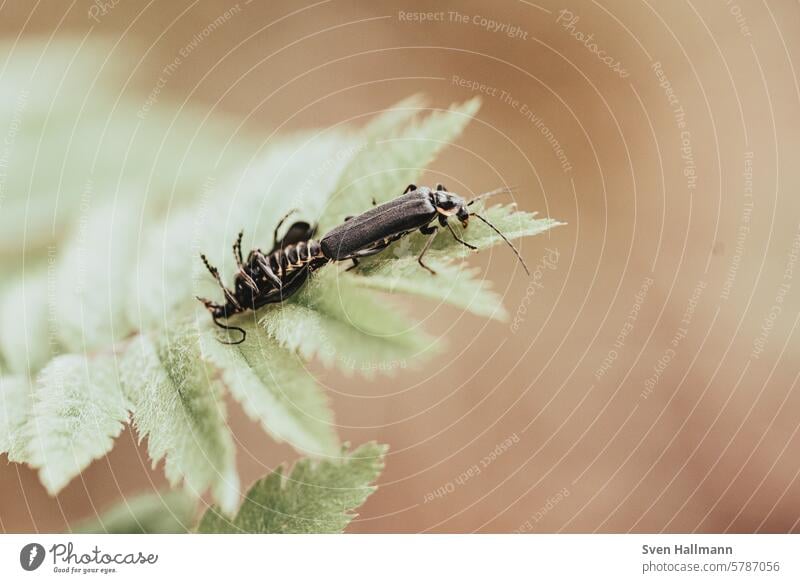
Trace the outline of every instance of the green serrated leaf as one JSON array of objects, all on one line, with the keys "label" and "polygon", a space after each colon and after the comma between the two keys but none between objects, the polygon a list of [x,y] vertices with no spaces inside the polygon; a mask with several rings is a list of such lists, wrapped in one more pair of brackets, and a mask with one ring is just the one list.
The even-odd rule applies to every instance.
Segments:
[{"label": "green serrated leaf", "polygon": [[290,221],[305,220],[313,224],[324,208],[343,171],[359,153],[362,147],[358,137],[339,129],[329,129],[323,131],[305,132],[281,137],[272,141],[273,145],[261,156],[249,164],[230,186],[225,186],[222,192],[231,191],[236,193],[235,200],[227,201],[227,211],[236,225],[244,228],[246,233],[253,237],[254,246],[271,247],[272,233],[280,217],[290,210],[296,210]]},{"label": "green serrated leaf", "polygon": [[128,497],[102,512],[102,514],[94,518],[83,520],[70,528],[72,533],[101,534],[157,534],[186,533],[191,527],[196,506],[195,500],[180,491],[151,493]]},{"label": "green serrated leaf", "polygon": [[238,345],[221,344],[217,331],[205,332],[200,339],[203,357],[217,369],[229,391],[252,419],[259,421],[264,429],[278,441],[285,441],[297,450],[314,455],[333,455],[339,448],[332,414],[328,406],[326,397],[301,360],[294,354],[283,347],[251,321],[238,323],[247,331],[247,341]]},{"label": "green serrated leaf", "polygon": [[[238,132],[238,123],[146,97],[118,99],[119,91],[96,71],[116,68],[100,45],[80,39],[64,43],[19,45],[4,71],[0,92],[0,133],[13,138],[0,186],[0,265],[6,275],[0,300],[0,361],[10,373],[33,379],[43,366],[27,404],[17,381],[0,380],[0,393],[20,398],[0,414],[0,446],[37,467],[48,490],[55,492],[93,460],[108,451],[132,407],[134,422],[155,465],[163,459],[168,480],[197,496],[209,487],[221,513],[232,514],[240,497],[233,438],[226,424],[224,388],[275,438],[313,455],[339,455],[338,440],[326,397],[302,362],[315,357],[327,365],[368,373],[391,370],[432,353],[434,341],[381,299],[374,291],[400,291],[451,303],[493,318],[504,314],[497,294],[471,270],[451,263],[468,252],[442,232],[431,249],[429,263],[441,272],[435,280],[414,263],[424,239],[412,234],[348,274],[336,266],[324,267],[292,301],[238,317],[250,337],[239,347],[220,345],[204,311],[201,330],[192,316],[199,308],[194,295],[221,299],[220,291],[197,257],[204,251],[229,285],[236,270],[230,246],[241,228],[245,231],[244,248],[270,248],[276,221],[294,206],[301,210],[288,221],[321,219],[320,233],[379,201],[398,196],[466,126],[479,107],[478,99],[423,115],[424,101],[415,95],[384,111],[358,133],[334,129],[268,138],[264,149]],[[381,462],[374,462],[348,497],[327,483],[356,478],[366,470],[352,454],[339,462],[299,462],[287,483],[279,472],[263,482],[263,491],[278,497],[277,511],[258,519],[258,510],[247,506],[240,515],[243,527],[323,531],[343,528],[351,517],[345,512],[363,501]],[[488,209],[485,213],[511,238],[539,233],[557,224],[508,210]],[[484,248],[500,241],[496,235],[474,219],[464,236]],[[138,513],[119,514],[121,525]],[[312,486],[295,484],[307,474]]]},{"label": "green serrated leaf", "polygon": [[[49,246],[64,239],[74,225],[84,219],[87,210],[132,196],[146,203],[149,212],[164,213],[164,207],[191,203],[206,182],[229,175],[256,146],[244,137],[230,140],[231,123],[214,118],[207,120],[203,114],[188,108],[179,112],[160,109],[140,118],[141,102],[124,99],[120,101],[100,90],[89,94],[86,104],[65,104],[47,112],[34,112],[21,104],[18,132],[15,136],[5,186],[7,195],[0,218],[0,261],[19,269],[20,241],[26,241],[27,260],[37,257],[44,259]],[[29,96],[37,92],[53,95],[50,87],[38,87],[23,95]],[[221,156],[220,144],[227,144]]]},{"label": "green serrated leaf", "polygon": [[366,143],[366,147],[374,146],[375,141],[380,140],[395,132],[416,117],[426,106],[426,100],[422,94],[414,94],[396,103],[383,111],[368,123],[360,133]]},{"label": "green serrated leaf", "polygon": [[267,311],[261,321],[266,330],[285,347],[297,352],[305,359],[318,358],[328,367],[335,365],[345,372],[359,371],[368,376],[376,372],[389,372],[408,367],[410,362],[432,356],[437,348],[436,340],[399,312],[397,308],[378,301],[373,294],[359,287],[351,276],[334,268],[327,268],[318,272],[296,298],[294,303],[283,306],[279,309]]},{"label": "green serrated leaf", "polygon": [[237,121],[188,106],[177,107],[166,100],[144,93],[138,96],[124,90],[130,81],[130,65],[113,40],[62,36],[46,40],[34,37],[0,43],[0,53],[6,55],[0,73],[0,131],[7,141],[0,189],[3,211],[0,215],[0,263],[20,268],[23,254],[26,268],[35,257],[45,258],[49,246],[57,243],[93,207],[134,194],[153,210],[193,200],[208,177],[223,177],[239,167],[259,145],[258,141],[237,130]]},{"label": "green serrated leaf", "polygon": [[56,293],[54,280],[50,271],[36,270],[32,271],[27,277],[15,279],[0,296],[0,351],[10,372],[32,376],[51,359],[53,355],[62,349],[57,338],[54,321],[49,318],[48,309],[54,307]]},{"label": "green serrated leaf", "polygon": [[233,522],[224,517],[214,508],[209,509],[203,517],[198,528],[199,533],[339,533],[357,516],[351,511],[360,506],[375,489],[371,484],[376,480],[383,468],[386,447],[373,442],[361,446],[351,453],[343,453],[341,459],[316,462],[306,459],[298,461],[289,475],[285,477],[281,467],[253,485]]},{"label": "green serrated leaf", "polygon": [[275,145],[257,159],[225,181],[205,185],[198,196],[198,204],[171,214],[166,218],[145,226],[138,251],[124,264],[131,269],[129,293],[120,296],[118,301],[126,303],[127,319],[140,329],[148,330],[166,328],[171,320],[187,316],[195,304],[194,297],[200,295],[222,300],[219,288],[198,258],[202,252],[219,269],[224,281],[230,283],[237,269],[231,247],[239,231],[244,231],[244,251],[253,248],[271,249],[273,242],[273,232],[280,218],[293,208],[300,209],[284,227],[296,220],[312,220],[327,199],[328,194],[347,159],[346,152],[354,139],[338,132],[322,136],[305,134],[279,139]]},{"label": "green serrated leaf", "polygon": [[404,127],[391,127],[380,118],[376,123],[379,130],[387,130],[385,134],[377,135],[377,131],[371,132],[367,147],[360,150],[341,175],[338,185],[320,221],[320,232],[325,232],[342,222],[346,216],[358,214],[370,206],[372,199],[381,202],[398,196],[409,183],[413,183],[434,159],[438,152],[461,133],[480,107],[480,99],[476,97],[462,104],[452,106],[447,110],[436,110],[420,121],[415,121]]},{"label": "green serrated leaf", "polygon": [[[533,236],[541,234],[548,230],[566,224],[550,218],[537,218],[538,213],[532,212],[518,211],[515,204],[503,205],[495,205],[485,209],[480,201],[471,210],[479,213],[488,220],[510,240]],[[478,252],[494,245],[505,245],[501,237],[487,225],[478,219],[473,217],[470,221],[467,229],[461,230],[458,225],[454,225],[454,229],[468,242],[478,247]],[[447,232],[443,232],[438,235],[431,248],[431,256],[449,257],[458,256],[464,257],[474,252],[459,243]]]},{"label": "green serrated leaf", "polygon": [[134,330],[125,313],[124,301],[130,290],[130,268],[127,261],[133,254],[140,227],[141,206],[133,198],[102,204],[88,211],[60,258],[55,275],[57,294],[54,294],[54,315],[58,321],[58,336],[61,345],[73,352],[90,350],[109,345],[129,335]]},{"label": "green serrated leaf", "polygon": [[25,441],[24,450],[25,460],[33,467],[39,469],[40,480],[52,496],[56,494],[94,460],[105,455],[113,447],[113,439],[119,435],[128,419],[130,404],[121,391],[113,358],[108,355],[87,356],[68,354],[54,358],[38,375],[29,419],[21,432]]},{"label": "green serrated leaf", "polygon": [[[450,261],[457,258],[464,258],[476,253],[482,253],[492,246],[505,244],[501,236],[480,220],[472,217],[466,229],[462,229],[455,221],[449,221],[461,238],[478,248],[476,252],[461,244],[445,229],[440,228],[434,240],[425,255],[425,261],[434,260]],[[548,218],[536,219],[537,213],[517,211],[515,205],[498,205],[485,209],[478,202],[473,209],[487,219],[510,240],[537,235],[565,223]],[[416,260],[426,243],[427,236],[417,232],[410,235],[393,245],[391,249],[371,257],[363,259],[355,271],[362,275],[369,276],[374,272],[383,269],[386,263],[409,257]],[[502,252],[514,253],[506,248]]]},{"label": "green serrated leaf", "polygon": [[467,310],[477,315],[504,321],[509,317],[502,303],[502,297],[491,289],[491,282],[479,278],[480,270],[476,268],[470,268],[463,264],[455,264],[435,259],[426,260],[426,264],[438,273],[434,276],[421,268],[415,257],[406,256],[392,261],[382,262],[370,268],[369,276],[354,275],[354,283],[362,287],[382,291],[416,295],[447,303]]},{"label": "green serrated leaf", "polygon": [[232,436],[226,422],[226,414],[221,392],[221,387],[214,377],[215,371],[208,366],[200,353],[197,329],[192,325],[177,327],[168,335],[154,343],[145,337],[140,337],[130,344],[122,358],[121,370],[124,391],[134,402],[134,422],[141,439],[147,438],[149,454],[154,465],[165,458],[165,474],[171,485],[176,486],[182,482],[190,494],[198,496],[209,487],[216,501],[226,513],[233,513],[238,502],[239,482],[235,466],[235,448]]},{"label": "green serrated leaf", "polygon": [[[417,233],[407,236],[382,253],[363,260],[355,271],[357,284],[364,287],[392,292],[407,293],[437,299],[468,310],[478,315],[503,320],[507,318],[500,296],[490,289],[490,283],[477,277],[478,270],[451,263],[454,259],[475,253],[458,242],[445,229],[441,229],[425,256],[425,263],[438,273],[434,276],[420,267],[417,259],[426,241],[427,236]],[[474,209],[496,226],[509,240],[540,234],[563,223],[550,219],[536,219],[536,213],[518,212],[513,205],[497,205],[485,210],[479,202]],[[454,225],[454,229],[468,242],[478,247],[479,252],[497,244],[506,245],[501,237],[487,225],[474,217],[466,230]]]}]

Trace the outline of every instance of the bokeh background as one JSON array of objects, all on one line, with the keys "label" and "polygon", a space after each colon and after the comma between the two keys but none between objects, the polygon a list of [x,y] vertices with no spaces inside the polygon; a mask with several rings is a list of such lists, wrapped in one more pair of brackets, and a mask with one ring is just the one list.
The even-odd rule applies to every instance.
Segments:
[{"label": "bokeh background", "polygon": [[[64,66],[38,73],[56,79],[51,94],[35,96],[54,107],[92,95],[98,79],[65,75],[71,56],[96,41],[106,44],[95,65],[117,97],[145,104],[155,89],[160,107],[244,120],[241,129],[261,145],[272,133],[364,122],[371,115],[412,94],[422,93],[435,108],[483,94],[483,107],[464,135],[429,168],[425,180],[484,191],[503,183],[518,184],[517,203],[569,224],[522,243],[523,253],[537,274],[532,284],[514,267],[512,255],[500,248],[472,259],[503,294],[512,322],[489,322],[452,308],[412,306],[428,330],[447,338],[448,350],[442,358],[375,382],[320,369],[343,438],[357,444],[374,438],[392,447],[378,491],[361,510],[351,532],[800,532],[800,403],[798,350],[800,213],[799,185],[800,95],[796,67],[800,53],[800,7],[795,0],[694,2],[615,1],[389,2],[130,1],[104,2],[9,1],[0,4],[1,87],[13,97],[15,79],[3,74],[9,62],[64,59]],[[127,430],[106,459],[98,461],[52,500],[29,468],[0,461],[0,515],[3,531],[61,531],[121,498],[164,486],[161,468],[152,469],[133,431]],[[245,484],[297,454],[273,442],[232,403],[230,421],[239,442],[238,464]],[[35,246],[36,217],[28,212],[29,229],[0,236],[6,275],[25,268],[23,251]],[[200,39],[161,84],[165,67],[199,35]],[[37,181],[70,170],[37,166]],[[69,151],[92,151],[96,145],[75,140]],[[415,20],[409,15],[434,11],[433,19]]]}]

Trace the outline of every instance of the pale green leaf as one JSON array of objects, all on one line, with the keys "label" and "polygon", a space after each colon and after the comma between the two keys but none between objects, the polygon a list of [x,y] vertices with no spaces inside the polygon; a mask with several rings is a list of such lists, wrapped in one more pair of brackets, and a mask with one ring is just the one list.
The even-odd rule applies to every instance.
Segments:
[{"label": "pale green leaf", "polygon": [[52,270],[35,269],[27,277],[15,279],[0,295],[0,351],[9,370],[14,373],[33,375],[55,355],[62,350],[57,337],[56,322],[49,316],[54,312],[57,292]]},{"label": "pale green leaf", "polygon": [[[453,263],[468,253],[442,231],[430,251],[429,263],[441,273],[433,278],[414,263],[424,240],[418,233],[401,240],[351,273],[334,264],[319,271],[298,295],[287,303],[237,317],[250,334],[247,343],[236,347],[221,344],[194,295],[221,300],[220,290],[197,257],[204,251],[230,285],[236,269],[230,247],[240,229],[245,230],[244,249],[271,249],[275,224],[290,208],[300,209],[287,221],[321,219],[320,236],[345,217],[397,196],[427,168],[444,146],[458,136],[479,108],[477,98],[446,110],[425,110],[422,98],[413,96],[382,112],[358,132],[330,129],[287,136],[266,133],[258,143],[240,134],[238,122],[171,105],[164,94],[131,99],[104,71],[123,71],[101,44],[78,39],[49,46],[37,41],[6,47],[11,57],[0,71],[0,133],[8,138],[0,181],[0,265],[6,275],[0,295],[0,361],[11,374],[33,378],[43,365],[27,405],[20,387],[3,379],[3,392],[18,397],[0,417],[0,444],[10,449],[11,459],[26,459],[39,468],[44,484],[53,492],[111,447],[129,411],[155,465],[162,459],[171,485],[183,484],[195,497],[209,488],[222,513],[232,514],[240,497],[233,438],[226,422],[225,389],[275,438],[313,455],[338,455],[338,438],[325,395],[303,363],[311,357],[345,370],[390,371],[434,354],[435,341],[375,291],[403,292],[454,304],[484,316],[503,317],[500,299],[476,271]],[[484,211],[511,239],[539,233],[558,223],[498,208]],[[475,219],[462,235],[485,250],[500,239]],[[306,521],[322,520],[323,526],[349,520],[339,505],[339,522],[319,516],[324,503],[312,502],[296,514]],[[340,464],[321,463],[315,471],[360,470],[356,461],[346,457]],[[296,492],[277,475],[264,484],[278,484],[278,494]],[[292,504],[303,505],[310,490],[300,487]],[[301,462],[294,472],[312,471],[310,462]],[[192,316],[202,312],[202,333]],[[120,524],[137,514],[132,508]]]},{"label": "pale green leaf", "polygon": [[232,513],[238,503],[239,483],[235,465],[235,449],[233,439],[226,422],[226,413],[219,384],[214,377],[214,372],[203,359],[199,349],[197,329],[192,325],[179,326],[155,343],[144,337],[140,337],[130,344],[122,358],[121,369],[125,394],[130,396],[134,404],[134,423],[142,439],[147,438],[149,454],[154,466],[165,458],[165,473],[172,487],[183,483],[190,494],[197,496],[210,487],[215,499],[225,512]]},{"label": "pale green leaf", "polygon": [[193,200],[206,182],[229,174],[256,150],[259,141],[237,130],[238,122],[218,113],[211,115],[190,106],[177,107],[162,95],[151,95],[146,87],[138,97],[129,90],[131,66],[125,55],[110,39],[104,40],[62,37],[43,40],[34,36],[0,44],[0,54],[4,55],[0,73],[0,135],[4,136],[3,172],[0,181],[0,262],[19,268],[24,246],[26,266],[34,256],[45,257],[49,246],[61,241],[64,235],[91,207],[134,194],[140,200],[146,200],[150,209],[163,211],[165,200],[172,206]]},{"label": "pale green leaf", "polygon": [[272,249],[273,232],[280,218],[293,208],[300,209],[287,222],[284,229],[295,220],[313,221],[347,160],[346,149],[354,140],[340,133],[327,133],[323,135],[304,134],[278,139],[276,144],[228,180],[206,184],[198,195],[198,203],[144,227],[138,251],[123,262],[131,272],[129,293],[120,295],[119,301],[127,303],[126,312],[128,320],[138,329],[150,330],[168,327],[171,320],[190,314],[198,295],[222,301],[219,288],[201,262],[199,255],[203,253],[219,269],[224,281],[230,284],[236,271],[232,245],[239,231],[244,231],[244,253],[253,248]]},{"label": "pale green leaf", "polygon": [[374,294],[357,286],[352,276],[334,267],[320,270],[296,297],[294,303],[288,304],[277,310],[267,310],[261,321],[268,332],[286,347],[298,353],[305,359],[318,358],[327,366],[336,366],[346,372],[359,371],[369,376],[376,372],[389,372],[409,367],[415,361],[432,356],[437,347],[436,341],[396,308],[376,298]]},{"label": "pale green leaf", "polygon": [[253,485],[233,522],[224,517],[214,508],[208,509],[201,521],[197,531],[206,533],[339,533],[357,516],[351,511],[361,505],[376,488],[370,485],[377,479],[383,469],[386,447],[373,442],[361,446],[351,453],[343,452],[341,459],[325,460],[317,462],[307,459],[298,461],[289,475],[284,476],[282,466]]},{"label": "pale green leaf", "polygon": [[94,460],[103,456],[113,447],[113,439],[119,435],[128,419],[130,404],[121,391],[113,357],[109,355],[88,356],[70,354],[56,357],[37,376],[30,417],[22,431],[25,441],[25,461],[39,470],[40,481],[53,496]]},{"label": "pale green leaf", "polygon": [[101,93],[90,100],[82,111],[56,106],[51,116],[33,120],[26,114],[15,140],[5,186],[7,195],[0,218],[0,260],[18,268],[22,241],[26,241],[28,260],[37,256],[44,259],[50,246],[62,240],[73,225],[83,220],[87,210],[132,196],[146,202],[148,212],[164,213],[164,206],[191,203],[207,183],[217,181],[232,172],[253,146],[245,139],[235,139],[222,153],[219,146],[228,142],[230,126],[214,118],[205,123],[200,113],[187,109],[176,115],[162,111],[153,113],[143,121],[137,116],[139,103],[122,100],[113,111],[114,100]]},{"label": "pale green leaf", "polygon": [[356,285],[381,291],[416,295],[453,305],[471,312],[477,315],[504,321],[508,315],[502,304],[502,297],[491,289],[491,282],[480,278],[480,269],[434,259],[427,259],[426,264],[437,272],[434,276],[420,266],[415,256],[404,256],[392,261],[381,262],[370,269],[368,277],[360,275],[353,276]]},{"label": "pale green leaf", "polygon": [[320,221],[320,231],[324,232],[337,225],[348,215],[356,215],[370,206],[373,197],[378,203],[399,196],[409,183],[413,183],[429,165],[440,151],[461,133],[480,107],[480,99],[476,97],[460,105],[453,105],[447,110],[435,110],[420,121],[415,121],[404,126],[391,128],[384,117],[376,122],[378,130],[386,132],[381,135],[376,131],[367,129],[368,143],[346,167]]},{"label": "pale green leaf", "polygon": [[301,360],[296,355],[282,347],[249,319],[239,323],[247,332],[247,341],[237,345],[222,344],[216,331],[202,334],[200,341],[204,358],[218,370],[225,385],[250,417],[260,422],[263,428],[278,441],[285,441],[298,450],[314,455],[331,455],[339,449],[333,418],[324,394]]},{"label": "pale green leaf", "polygon": [[128,497],[110,507],[94,518],[84,520],[71,527],[72,533],[101,534],[166,534],[187,532],[191,527],[196,506],[196,501],[181,491],[173,491],[144,494]]},{"label": "pale green leaf", "polygon": [[[566,224],[553,219],[549,218],[537,218],[538,212],[531,212],[519,211],[514,204],[504,205],[496,205],[486,208],[478,201],[470,211],[478,212],[487,219],[510,240],[539,235],[555,227]],[[487,225],[478,219],[472,217],[467,228],[463,230],[457,224],[453,225],[462,238],[473,245],[478,247],[478,253],[494,245],[500,245],[498,252],[504,252],[513,253],[505,245],[501,237]],[[451,257],[456,256],[464,257],[474,252],[457,242],[448,231],[440,232],[431,248],[431,256]],[[524,258],[524,247],[519,246]]]},{"label": "pale green leaf", "polygon": [[422,94],[414,94],[387,108],[373,118],[363,129],[360,133],[362,138],[365,142],[363,147],[374,147],[375,140],[380,140],[393,133],[415,118],[426,106],[426,100]]},{"label": "pale green leaf", "polygon": [[58,262],[55,278],[57,292],[53,299],[55,305],[54,314],[58,321],[58,337],[62,345],[73,352],[90,350],[109,345],[129,335],[134,330],[125,313],[124,306],[130,290],[130,263],[140,226],[141,205],[131,196],[114,203],[102,204],[87,211]]},{"label": "pale green leaf", "polygon": [[[296,210],[287,224],[297,220],[305,220],[313,224],[325,207],[345,168],[359,155],[363,147],[357,136],[336,127],[325,130],[278,136],[271,139],[271,147],[247,164],[242,171],[220,187],[220,202],[226,215],[233,224],[233,229],[244,228],[246,234],[252,237],[253,247],[271,248],[273,231],[280,217],[290,210]],[[230,238],[226,238],[225,255],[229,253]]]},{"label": "pale green leaf", "polygon": [[[154,333],[169,328],[171,322],[189,314],[189,306],[194,307],[188,300],[194,300],[194,295],[202,295],[213,288],[213,282],[199,259],[200,251],[207,251],[207,244],[198,241],[207,241],[219,230],[217,224],[213,223],[207,225],[188,212],[179,212],[168,220],[145,226],[139,242],[139,248],[127,262],[130,272],[130,286],[127,294],[118,297],[118,301],[123,304],[127,320],[138,330]],[[197,277],[206,275],[199,283]]]},{"label": "pale green leaf", "polygon": [[[433,276],[419,265],[417,259],[428,237],[417,232],[407,236],[382,253],[363,260],[355,271],[357,284],[372,289],[413,294],[440,300],[468,310],[478,315],[503,320],[507,318],[500,296],[490,289],[489,282],[478,277],[478,270],[451,263],[454,258],[463,258],[476,252],[457,242],[448,231],[440,228],[424,259],[425,263],[438,273]],[[477,202],[474,210],[478,211],[511,240],[540,234],[563,223],[550,219],[536,219],[536,213],[518,212],[513,205],[498,205],[485,209]],[[497,233],[478,219],[472,218],[466,230],[456,224],[452,225],[460,237],[478,248],[478,252],[485,252],[489,247],[500,245],[499,252],[513,253]]]}]

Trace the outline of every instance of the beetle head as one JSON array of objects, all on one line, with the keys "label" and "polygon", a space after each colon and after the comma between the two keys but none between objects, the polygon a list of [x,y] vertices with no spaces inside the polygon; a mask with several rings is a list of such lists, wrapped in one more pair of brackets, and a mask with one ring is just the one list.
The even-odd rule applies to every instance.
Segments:
[{"label": "beetle head", "polygon": [[461,223],[463,227],[467,228],[469,216],[474,216],[484,223],[499,235],[512,250],[515,254],[529,276],[530,272],[519,252],[504,234],[486,218],[476,212],[469,212],[468,207],[478,201],[504,192],[511,192],[515,189],[506,187],[484,193],[468,201],[457,195],[450,193],[441,185],[437,185],[436,191],[431,191],[431,196],[436,209],[440,214],[440,219],[455,215]]},{"label": "beetle head", "polygon": [[467,227],[470,214],[467,205],[467,201],[459,195],[448,192],[441,186],[434,191],[431,191],[431,195],[432,201],[438,213],[444,217],[456,216],[461,223],[463,227]]}]

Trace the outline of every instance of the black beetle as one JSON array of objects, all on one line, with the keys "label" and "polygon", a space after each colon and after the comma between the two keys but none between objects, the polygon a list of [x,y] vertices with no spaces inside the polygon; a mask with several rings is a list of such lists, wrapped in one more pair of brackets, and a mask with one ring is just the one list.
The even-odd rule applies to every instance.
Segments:
[{"label": "black beetle", "polygon": [[430,224],[438,219],[439,225],[447,228],[458,242],[473,250],[478,248],[460,238],[447,220],[454,215],[466,229],[470,217],[475,216],[496,232],[512,249],[528,275],[529,270],[516,248],[492,223],[482,216],[468,209],[475,201],[509,190],[504,188],[482,194],[469,201],[456,194],[450,193],[441,183],[434,189],[412,185],[408,186],[402,195],[356,216],[346,217],[344,223],[333,229],[317,242],[314,238],[316,227],[304,222],[294,222],[282,239],[278,240],[278,231],[293,210],[283,217],[275,229],[273,250],[266,254],[257,249],[250,252],[246,262],[242,258],[241,248],[242,236],[241,231],[233,247],[238,271],[235,277],[233,291],[226,288],[217,269],[209,264],[205,256],[201,255],[202,260],[222,289],[226,299],[226,304],[219,304],[204,298],[198,298],[209,311],[215,324],[227,330],[238,330],[243,338],[229,344],[239,344],[245,340],[246,333],[241,327],[227,326],[219,321],[250,309],[254,310],[267,304],[282,302],[298,291],[312,272],[328,262],[352,260],[354,266],[358,264],[358,259],[379,253],[393,242],[417,230],[429,236],[418,258],[419,264],[431,273],[436,273],[422,261],[440,227]]},{"label": "black beetle", "polygon": [[242,231],[232,247],[238,271],[234,279],[233,290],[228,289],[224,284],[216,267],[211,266],[204,254],[200,256],[203,262],[222,289],[226,300],[226,304],[219,304],[205,298],[196,298],[209,310],[216,325],[227,330],[235,330],[241,333],[241,339],[226,344],[239,344],[245,341],[246,333],[241,327],[223,325],[220,321],[247,310],[254,310],[268,304],[282,302],[298,291],[313,270],[328,262],[322,253],[319,243],[313,239],[316,229],[305,222],[296,222],[287,231],[283,238],[278,239],[278,233],[283,223],[294,211],[290,211],[279,222],[275,229],[273,249],[265,255],[260,249],[254,249],[248,254],[247,261],[243,260],[241,249]]},{"label": "black beetle", "polygon": [[419,264],[433,274],[433,270],[424,263],[423,259],[438,231],[438,227],[430,224],[436,219],[442,227],[447,228],[458,242],[473,250],[477,248],[460,238],[447,220],[454,215],[466,229],[470,217],[475,216],[495,231],[512,249],[528,274],[528,268],[517,250],[499,230],[481,215],[469,211],[468,207],[478,200],[508,190],[500,189],[483,194],[469,201],[456,194],[451,193],[440,183],[435,190],[410,184],[401,196],[373,208],[357,216],[346,218],[344,223],[328,232],[319,242],[324,256],[332,261],[352,260],[357,266],[358,258],[374,255],[384,249],[391,243],[417,230],[429,236],[418,258]]}]

